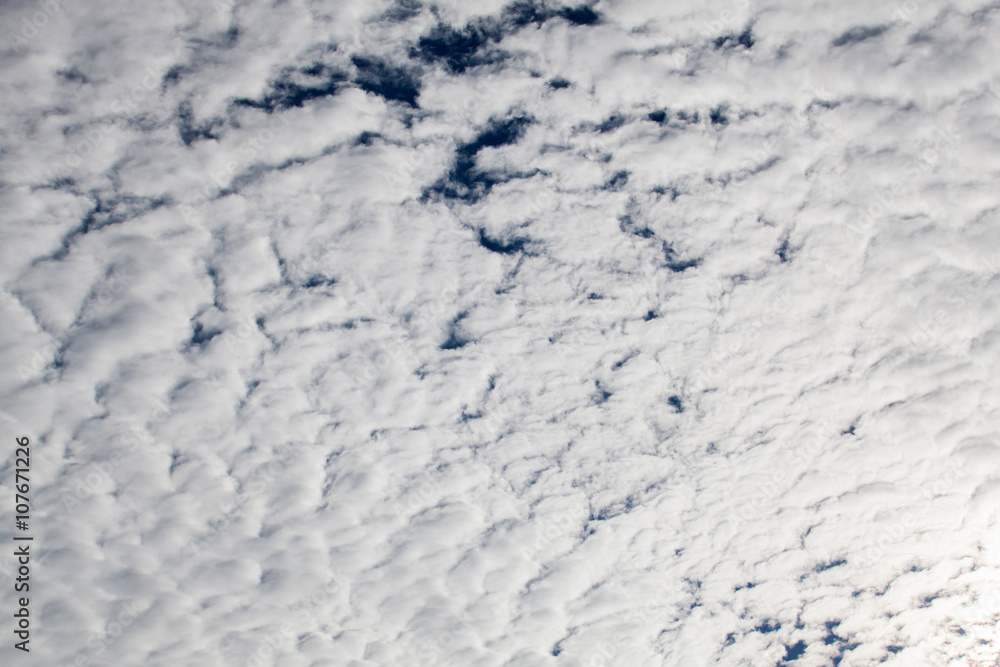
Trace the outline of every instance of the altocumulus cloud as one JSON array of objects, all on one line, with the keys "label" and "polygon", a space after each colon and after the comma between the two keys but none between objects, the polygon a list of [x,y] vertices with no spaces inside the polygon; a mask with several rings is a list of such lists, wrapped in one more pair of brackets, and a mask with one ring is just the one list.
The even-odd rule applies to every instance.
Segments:
[{"label": "altocumulus cloud", "polygon": [[0,413],[7,433],[32,436],[37,574],[31,664],[212,665],[609,665],[996,666],[1000,606],[998,320],[1000,233],[997,216],[998,8],[984,1],[903,4],[613,1],[341,2],[83,3],[5,3],[3,61]]}]

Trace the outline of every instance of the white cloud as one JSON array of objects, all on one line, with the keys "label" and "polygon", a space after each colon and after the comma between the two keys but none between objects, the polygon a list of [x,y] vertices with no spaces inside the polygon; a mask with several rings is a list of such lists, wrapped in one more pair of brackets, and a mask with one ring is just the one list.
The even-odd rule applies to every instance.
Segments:
[{"label": "white cloud", "polygon": [[[8,433],[31,435],[34,535],[32,664],[427,665],[996,665],[992,636],[998,618],[996,316],[996,8],[974,2],[869,4],[595,2],[597,19],[537,2],[534,23],[501,2],[280,4],[80,5],[67,1],[3,58],[2,311],[0,405]],[[0,22],[14,35],[47,4],[18,3],[0,11]]]}]

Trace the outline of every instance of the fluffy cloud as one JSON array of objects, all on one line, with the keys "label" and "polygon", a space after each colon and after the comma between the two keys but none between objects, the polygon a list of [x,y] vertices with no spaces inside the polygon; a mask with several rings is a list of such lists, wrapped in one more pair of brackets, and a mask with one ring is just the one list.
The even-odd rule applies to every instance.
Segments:
[{"label": "fluffy cloud", "polygon": [[997,540],[997,320],[996,7],[978,2],[871,4],[556,2],[175,3],[163,6],[54,2],[8,4],[0,13],[5,27],[2,220],[2,409],[7,434],[33,438],[33,526],[38,554],[32,660],[39,664],[420,665],[1000,665],[992,639],[1000,611],[1000,544]]}]

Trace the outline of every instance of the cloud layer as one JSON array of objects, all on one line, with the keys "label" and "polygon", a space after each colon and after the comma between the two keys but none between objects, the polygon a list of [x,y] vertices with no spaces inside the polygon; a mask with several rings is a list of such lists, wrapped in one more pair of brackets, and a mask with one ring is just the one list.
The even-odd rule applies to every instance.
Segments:
[{"label": "cloud layer", "polygon": [[[8,3],[4,8],[2,171],[0,408],[8,438],[32,436],[37,581],[31,664],[206,665],[759,666],[1000,665],[993,638],[1000,613],[998,319],[998,7],[994,4],[689,2],[360,2],[74,3]],[[4,610],[13,605],[10,559],[0,562]],[[13,458],[0,477],[12,497]]]}]

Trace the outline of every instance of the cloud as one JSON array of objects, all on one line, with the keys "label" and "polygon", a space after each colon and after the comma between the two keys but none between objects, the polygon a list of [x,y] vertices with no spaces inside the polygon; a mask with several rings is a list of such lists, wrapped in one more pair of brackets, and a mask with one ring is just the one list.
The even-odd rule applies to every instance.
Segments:
[{"label": "cloud", "polygon": [[[1000,543],[997,539],[997,251],[995,26],[989,6],[810,4],[604,2],[356,2],[310,6],[245,2],[210,5],[10,4],[0,15],[12,36],[3,57],[4,106],[0,412],[8,432],[32,437],[32,526],[39,552],[32,573],[33,661],[61,666],[81,658],[118,664],[341,665],[994,665]],[[0,582],[15,573],[0,556]]]}]

